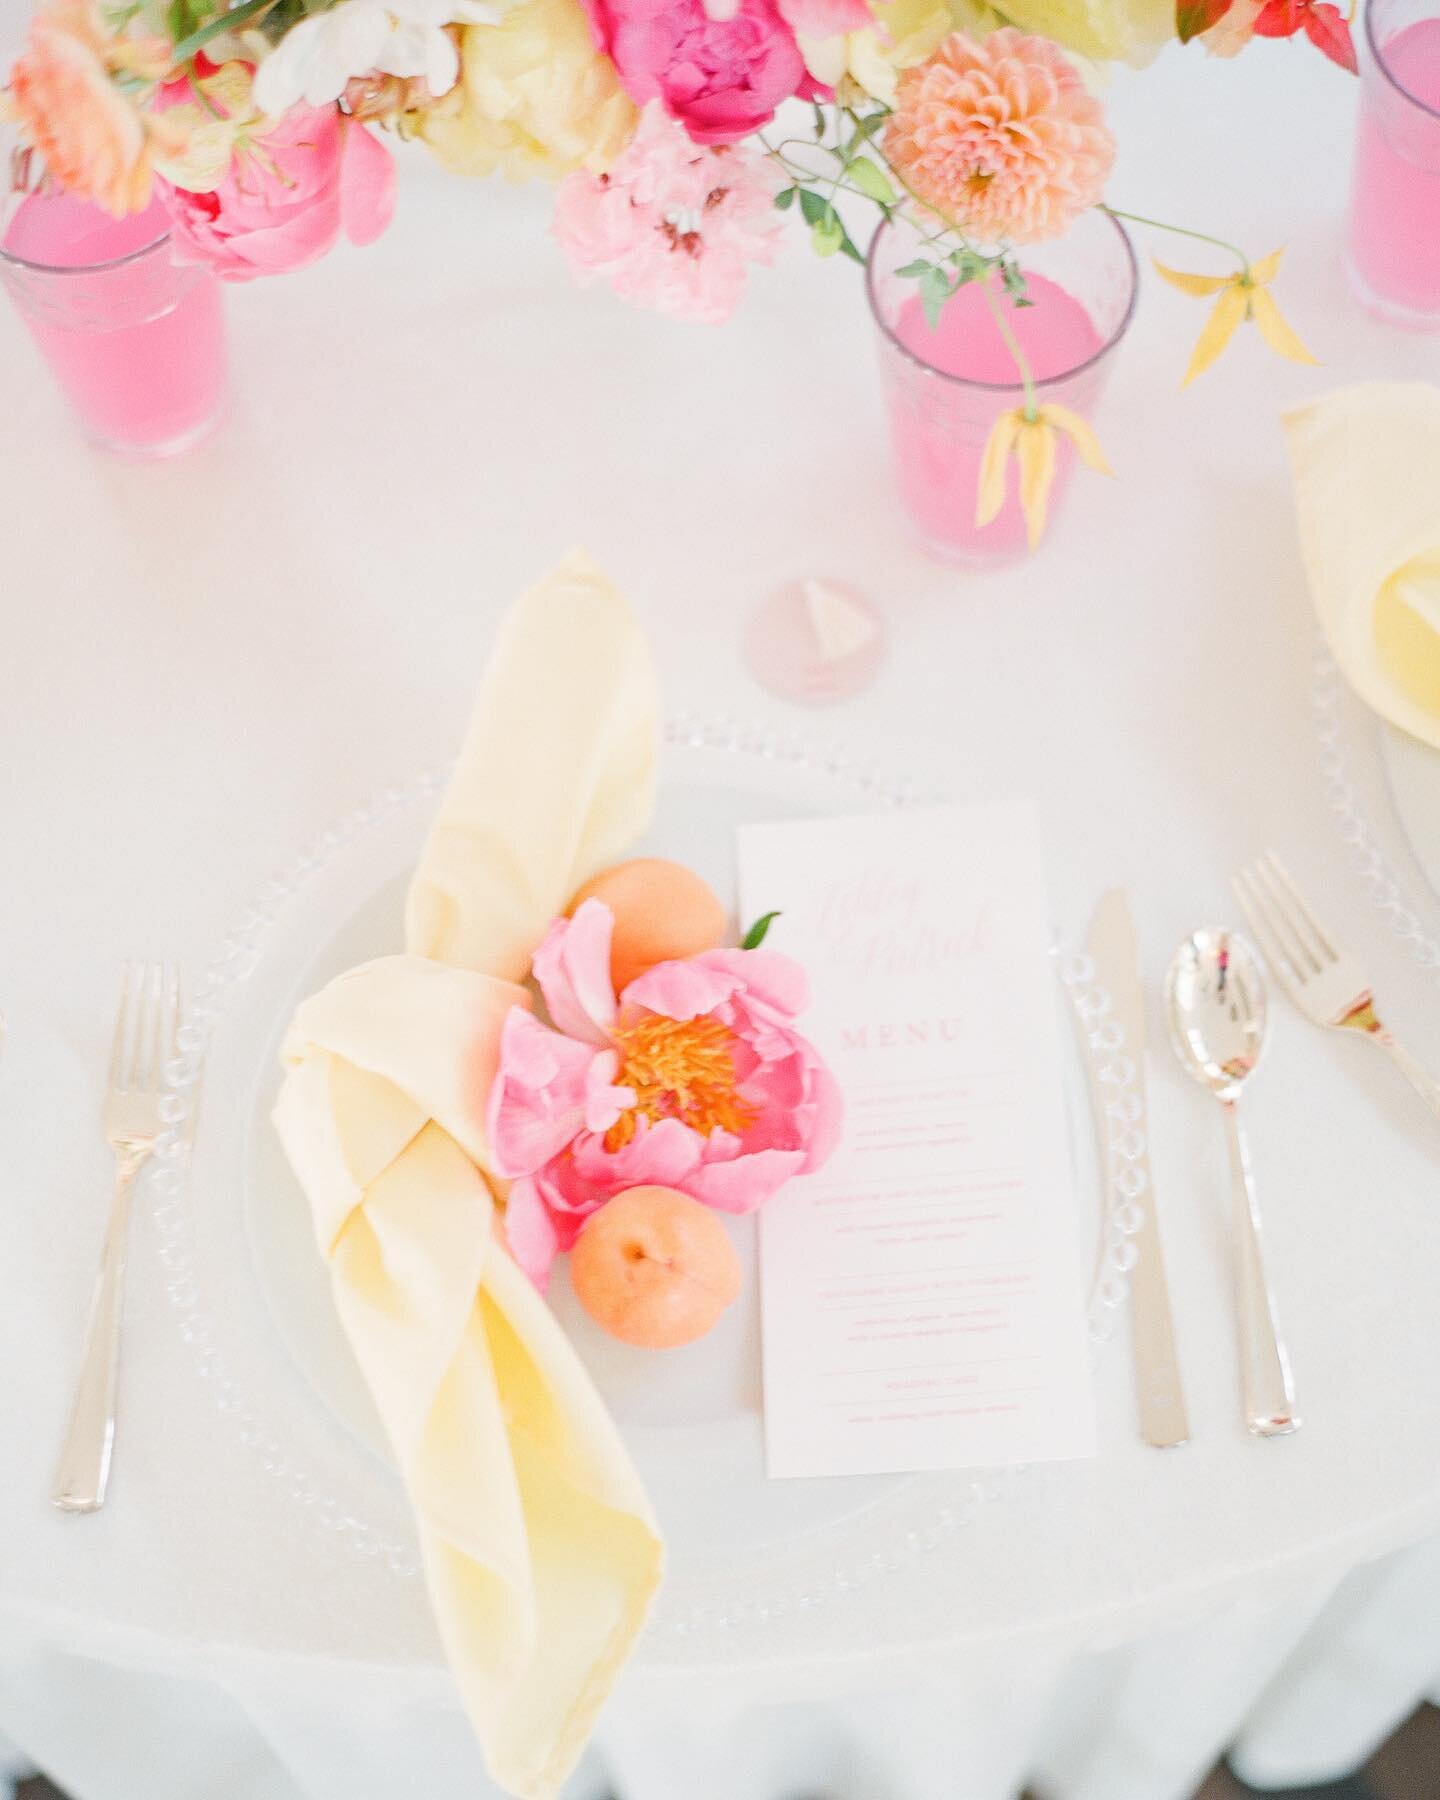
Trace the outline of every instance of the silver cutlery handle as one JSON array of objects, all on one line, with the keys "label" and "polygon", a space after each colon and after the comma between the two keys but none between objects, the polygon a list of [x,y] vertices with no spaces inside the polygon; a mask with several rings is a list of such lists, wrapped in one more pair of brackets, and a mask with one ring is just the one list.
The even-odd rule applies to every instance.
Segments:
[{"label": "silver cutlery handle", "polygon": [[1237,1105],[1232,1099],[1223,1103],[1231,1158],[1233,1215],[1237,1266],[1238,1321],[1246,1422],[1250,1432],[1263,1436],[1285,1435],[1298,1428],[1291,1374],[1286,1354],[1280,1339],[1274,1306],[1263,1264],[1260,1215]]},{"label": "silver cutlery handle", "polygon": [[1414,1089],[1426,1102],[1433,1113],[1440,1117],[1440,1082],[1435,1079],[1403,1044],[1383,1028],[1370,1034],[1371,1038],[1384,1049]]},{"label": "silver cutlery handle", "polygon": [[119,1155],[115,1187],[94,1290],[83,1357],[63,1446],[57,1463],[51,1497],[53,1505],[66,1512],[81,1513],[96,1511],[104,1505],[114,1439],[126,1246],[131,1193],[148,1151]]}]

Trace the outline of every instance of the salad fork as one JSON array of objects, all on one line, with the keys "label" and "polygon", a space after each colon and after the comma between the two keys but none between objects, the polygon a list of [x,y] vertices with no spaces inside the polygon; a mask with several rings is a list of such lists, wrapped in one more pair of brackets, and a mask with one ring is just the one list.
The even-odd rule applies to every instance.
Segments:
[{"label": "salad fork", "polygon": [[1440,1118],[1440,1084],[1384,1025],[1376,1012],[1372,991],[1357,963],[1317,917],[1277,855],[1270,850],[1231,878],[1236,895],[1278,979],[1304,1014],[1323,1027],[1354,1032],[1384,1050],[1436,1116]]},{"label": "salad fork", "polygon": [[125,964],[103,1115],[104,1136],[116,1160],[116,1183],[96,1279],[83,1358],[51,1497],[57,1509],[74,1513],[94,1512],[104,1505],[114,1444],[126,1241],[131,1197],[135,1181],[164,1126],[160,1113],[163,1066],[171,1052],[180,1016],[180,976],[174,965]]}]

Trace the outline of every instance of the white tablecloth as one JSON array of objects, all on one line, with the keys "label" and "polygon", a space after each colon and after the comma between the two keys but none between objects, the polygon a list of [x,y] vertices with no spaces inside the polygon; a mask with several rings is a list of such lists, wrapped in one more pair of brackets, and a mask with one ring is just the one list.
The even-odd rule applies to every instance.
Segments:
[{"label": "white tablecloth", "polygon": [[[631,592],[655,640],[670,707],[812,726],[755,687],[738,659],[745,614],[781,578],[833,572],[866,588],[886,614],[892,655],[877,686],[818,727],[940,796],[1037,792],[1053,852],[1056,921],[1074,935],[1104,885],[1131,888],[1153,979],[1182,930],[1230,913],[1225,876],[1240,856],[1276,840],[1371,957],[1416,1048],[1440,1064],[1435,988],[1385,936],[1346,860],[1317,770],[1309,697],[1311,642],[1277,422],[1279,407],[1353,375],[1440,373],[1438,342],[1388,333],[1351,308],[1339,262],[1353,87],[1306,47],[1279,44],[1225,66],[1173,51],[1146,77],[1116,76],[1110,100],[1124,148],[1112,197],[1267,249],[1290,244],[1281,298],[1324,369],[1277,362],[1247,333],[1196,390],[1175,391],[1202,311],[1151,282],[1099,422],[1119,481],[1080,477],[1065,518],[1031,563],[984,581],[935,569],[910,549],[887,486],[863,301],[853,272],[794,253],[722,334],[663,323],[570,289],[535,195],[448,181],[407,157],[398,222],[379,246],[231,296],[237,404],[222,436],[174,466],[124,466],[82,448],[8,311],[0,319],[6,371],[0,994],[12,1028],[1,1078],[0,1329],[0,1731],[84,1800],[373,1800],[399,1792],[472,1800],[486,1792],[415,1585],[320,1541],[215,1412],[161,1291],[145,1209],[135,1227],[122,1434],[111,1504],[96,1518],[60,1519],[43,1499],[75,1360],[109,1172],[94,1126],[120,957],[178,956],[193,973],[263,876],[358,799],[452,750],[500,607],[577,540]],[[1271,1244],[1307,1424],[1293,1441],[1252,1442],[1237,1419],[1218,1122],[1161,1052],[1152,1057],[1153,1134],[1195,1441],[1163,1458],[1135,1442],[1123,1340],[1099,1372],[1104,1454],[1092,1465],[1028,1472],[969,1524],[961,1572],[862,1635],[842,1604],[760,1657],[740,1639],[721,1667],[643,1655],[608,1714],[577,1796],[613,1783],[627,1800],[1000,1799],[1026,1778],[1059,1800],[1179,1800],[1227,1742],[1255,1780],[1317,1779],[1355,1764],[1440,1677],[1440,1371],[1433,1300],[1440,1263],[1435,1136],[1404,1087],[1280,1009],[1253,1120]]]}]

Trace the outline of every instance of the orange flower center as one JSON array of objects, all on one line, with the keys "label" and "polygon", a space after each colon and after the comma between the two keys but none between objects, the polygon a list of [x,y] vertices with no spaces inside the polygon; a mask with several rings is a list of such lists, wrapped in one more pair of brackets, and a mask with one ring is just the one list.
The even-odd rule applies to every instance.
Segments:
[{"label": "orange flower center", "polygon": [[754,1121],[757,1111],[737,1094],[732,1032],[716,1019],[702,1018],[680,1021],[647,1014],[632,1024],[619,1026],[613,1035],[622,1063],[614,1082],[635,1091],[636,1101],[605,1134],[605,1146],[612,1154],[633,1140],[641,1117],[653,1121],[677,1119],[704,1137],[717,1128],[738,1136]]}]

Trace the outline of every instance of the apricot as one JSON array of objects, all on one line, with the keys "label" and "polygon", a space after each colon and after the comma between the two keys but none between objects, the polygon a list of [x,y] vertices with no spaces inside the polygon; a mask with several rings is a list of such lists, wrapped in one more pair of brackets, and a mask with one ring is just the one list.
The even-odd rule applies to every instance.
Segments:
[{"label": "apricot", "polygon": [[656,1349],[682,1346],[706,1335],[738,1296],[742,1285],[741,1265],[728,1235],[715,1214],[693,1198],[670,1188],[645,1185],[618,1193],[587,1220],[571,1249],[571,1283],[582,1308],[606,1331],[627,1344]]},{"label": "apricot", "polygon": [[599,872],[578,891],[566,911],[571,916],[584,900],[595,897],[610,907],[615,921],[611,955],[611,975],[617,994],[648,969],[661,962],[682,959],[720,945],[726,929],[725,909],[709,885],[691,870],[663,859],[634,859]]}]

